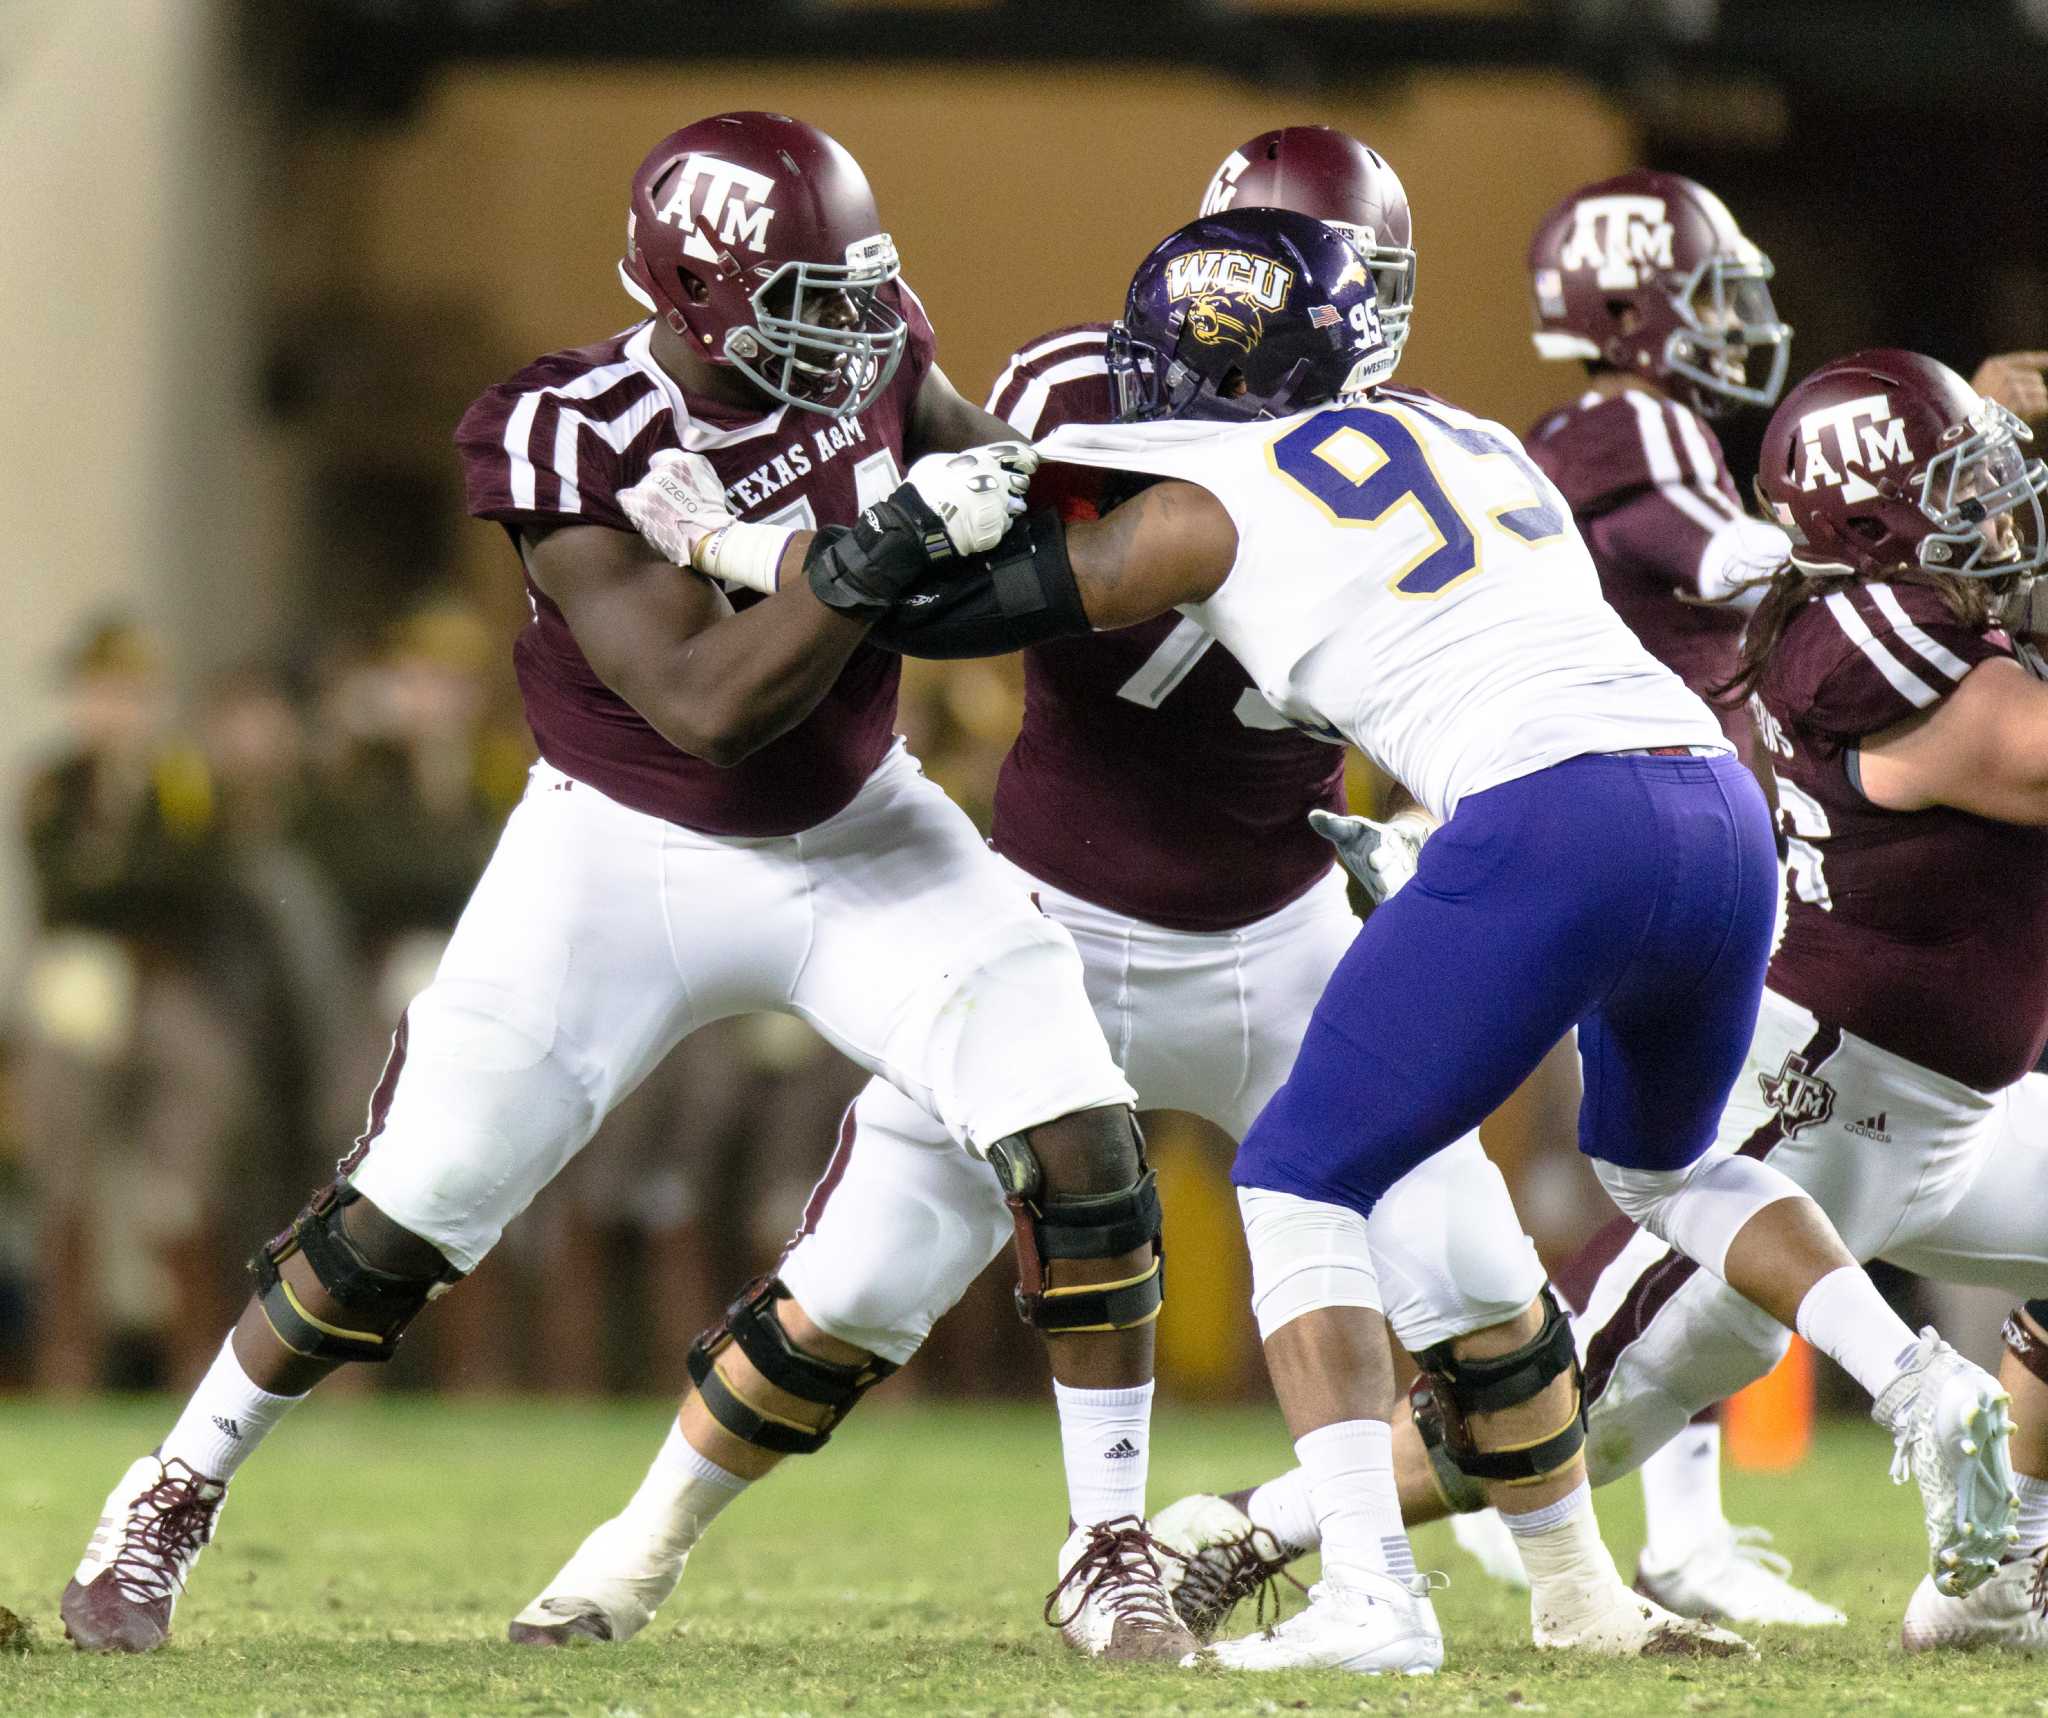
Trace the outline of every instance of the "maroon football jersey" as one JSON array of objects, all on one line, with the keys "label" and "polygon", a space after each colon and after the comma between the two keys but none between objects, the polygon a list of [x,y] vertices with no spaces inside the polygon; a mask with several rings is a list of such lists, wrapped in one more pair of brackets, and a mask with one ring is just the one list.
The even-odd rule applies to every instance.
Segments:
[{"label": "maroon football jersey", "polygon": [[[1025,652],[1025,712],[1019,736],[1002,767],[994,800],[994,845],[1023,869],[1074,895],[1169,929],[1203,932],[1230,930],[1266,916],[1303,894],[1332,864],[1331,850],[1306,824],[1311,808],[1343,809],[1343,751],[1292,729],[1265,701],[1233,657],[1192,621],[1169,613],[1136,627],[1040,644]],[[987,408],[1033,439],[1067,422],[1102,423],[1113,418],[1102,324],[1059,330],[1021,348],[997,381]]]},{"label": "maroon football jersey", "polygon": [[1983,1092],[2003,1088],[2031,1070],[2048,1042],[2048,829],[2020,827],[1944,807],[1901,813],[1871,805],[1857,788],[1858,741],[1939,703],[1976,663],[2011,652],[2003,634],[1961,627],[1935,592],[1913,584],[1871,584],[1817,599],[1796,615],[1779,638],[1760,686],[1758,721],[1778,773],[1780,822],[1788,841],[1786,931],[1769,969],[1769,987],[1824,1020]]},{"label": "maroon football jersey", "polygon": [[[902,481],[903,441],[917,391],[933,359],[933,335],[914,295],[905,287],[899,299],[910,328],[908,347],[890,386],[865,412],[837,421],[787,405],[761,415],[688,396],[650,357],[651,321],[602,343],[544,356],[473,403],[457,431],[471,514],[502,523],[517,543],[520,527],[591,525],[631,531],[615,497],[645,475],[654,452],[680,447],[706,456],[719,474],[733,513],[742,520],[808,527],[850,523],[861,507],[885,497]],[[721,769],[677,750],[599,678],[580,651],[559,609],[528,579],[532,618],[514,645],[515,668],[540,754],[558,769],[637,810],[706,833],[752,837],[790,834],[813,826],[846,806],[892,744],[899,657],[862,645],[811,716],[736,766]],[[731,595],[736,608],[765,599],[742,590]]]},{"label": "maroon football jersey", "polygon": [[[1607,397],[1591,393],[1539,420],[1525,440],[1529,453],[1565,496],[1597,567],[1604,595],[1647,649],[1703,697],[1733,676],[1746,616],[1732,607],[1699,602],[1702,555],[1715,532],[1742,511],[1717,439],[1696,412],[1635,388]],[[1751,744],[1747,713],[1716,708],[1725,731],[1741,756]]]}]

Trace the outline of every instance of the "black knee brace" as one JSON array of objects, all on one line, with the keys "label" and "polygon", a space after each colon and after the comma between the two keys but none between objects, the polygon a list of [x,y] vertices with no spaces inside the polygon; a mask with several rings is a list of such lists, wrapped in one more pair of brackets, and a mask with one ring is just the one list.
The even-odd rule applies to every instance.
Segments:
[{"label": "black knee brace", "polygon": [[[461,1279],[463,1273],[448,1265],[428,1276],[388,1271],[371,1264],[345,1229],[342,1212],[361,1197],[353,1186],[338,1180],[317,1193],[289,1228],[260,1249],[250,1261],[259,1303],[275,1335],[286,1347],[309,1358],[375,1362],[388,1361],[408,1324],[432,1297]],[[308,1311],[279,1270],[293,1254],[302,1252],[316,1279],[348,1317],[348,1325],[327,1322]]]},{"label": "black knee brace", "polygon": [[[2002,1333],[2006,1348],[2027,1370],[2044,1383],[2048,1383],[2048,1342],[2044,1342],[2035,1330],[2048,1331],[2048,1300],[2027,1301],[2006,1318]],[[2033,1328],[2019,1315],[2023,1312],[2032,1322]]]},{"label": "black knee brace", "polygon": [[[1020,1280],[1015,1299],[1022,1319],[1048,1335],[1098,1332],[1137,1327],[1157,1319],[1163,1303],[1162,1213],[1153,1172],[1146,1166],[1140,1141],[1137,1178],[1130,1186],[1102,1195],[1047,1195],[1041,1166],[1021,1135],[997,1141],[987,1154],[1003,1185],[1016,1228]],[[1150,1245],[1151,1263],[1138,1274],[1112,1283],[1049,1287],[1045,1264],[1051,1260],[1109,1260]]]},{"label": "black knee brace", "polygon": [[[1446,1464],[1467,1481],[1491,1480],[1525,1484],[1547,1477],[1571,1460],[1585,1444],[1586,1424],[1576,1350],[1568,1321],[1547,1284],[1541,1294],[1545,1322],[1535,1337],[1514,1352],[1481,1360],[1456,1357],[1447,1341],[1415,1355],[1423,1373],[1413,1394],[1417,1424],[1447,1500],[1455,1510],[1464,1507],[1445,1479]],[[1469,1415],[1498,1412],[1532,1400],[1568,1371],[1573,1382],[1570,1414],[1558,1430],[1517,1446],[1481,1450],[1468,1429]]]},{"label": "black knee brace", "polygon": [[[686,1356],[689,1373],[708,1411],[726,1431],[743,1442],[778,1454],[811,1453],[820,1448],[867,1390],[898,1370],[897,1365],[872,1356],[857,1364],[836,1363],[807,1353],[790,1342],[774,1307],[790,1293],[777,1277],[765,1276],[750,1284],[727,1310],[719,1323],[699,1336]],[[828,1410],[822,1423],[814,1428],[773,1414],[742,1399],[718,1364],[720,1356],[735,1345],[769,1385]]]}]

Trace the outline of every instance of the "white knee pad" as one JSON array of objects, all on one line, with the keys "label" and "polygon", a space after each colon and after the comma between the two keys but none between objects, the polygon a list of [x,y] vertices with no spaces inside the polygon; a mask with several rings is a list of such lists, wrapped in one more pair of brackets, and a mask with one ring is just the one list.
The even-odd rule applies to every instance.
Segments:
[{"label": "white knee pad", "polygon": [[1805,1192],[1781,1172],[1759,1160],[1716,1151],[1681,1169],[1668,1171],[1634,1170],[1595,1158],[1595,1171],[1620,1211],[1724,1281],[1727,1251],[1738,1233],[1761,1209],[1787,1198],[1806,1198]]},{"label": "white knee pad", "polygon": [[1240,1188],[1238,1194],[1253,1273],[1253,1307],[1262,1341],[1301,1315],[1328,1307],[1359,1307],[1377,1311],[1384,1310],[1363,1216],[1350,1209],[1273,1190]]}]

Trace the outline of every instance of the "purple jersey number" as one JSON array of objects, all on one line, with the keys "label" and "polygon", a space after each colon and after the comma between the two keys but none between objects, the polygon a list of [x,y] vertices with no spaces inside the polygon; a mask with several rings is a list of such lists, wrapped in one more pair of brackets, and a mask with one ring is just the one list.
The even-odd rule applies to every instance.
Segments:
[{"label": "purple jersey number", "polygon": [[[1275,469],[1305,491],[1340,523],[1377,525],[1406,502],[1422,507],[1442,541],[1391,581],[1397,595],[1434,598],[1478,569],[1476,530],[1444,490],[1414,432],[1390,411],[1354,406],[1319,413],[1277,440],[1269,452]],[[1562,533],[1566,515],[1539,472],[1517,447],[1478,428],[1454,426],[1419,408],[1411,408],[1441,429],[1456,447],[1478,457],[1506,457],[1526,477],[1534,493],[1533,504],[1491,512],[1490,519],[1525,542],[1539,542]]]}]

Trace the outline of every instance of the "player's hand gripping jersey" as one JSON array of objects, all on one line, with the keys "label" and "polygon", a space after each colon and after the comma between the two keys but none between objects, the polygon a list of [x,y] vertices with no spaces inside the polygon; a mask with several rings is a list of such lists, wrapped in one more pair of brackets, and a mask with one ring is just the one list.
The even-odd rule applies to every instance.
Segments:
[{"label": "player's hand gripping jersey", "polygon": [[1758,721],[1779,779],[1779,819],[1788,840],[1786,928],[1767,977],[1771,990],[1895,1054],[1988,1093],[2008,1086],[2033,1068],[2048,1038],[2048,843],[2048,829],[1998,822],[1943,805],[1907,813],[1866,801],[1857,780],[1858,742],[1940,702],[1978,662],[2013,654],[2003,632],[1963,627],[1934,592],[1920,585],[1875,583],[1823,596],[1795,615],[1778,642],[1760,686]]},{"label": "player's hand gripping jersey", "polygon": [[1230,426],[1174,421],[1095,429],[1067,426],[1042,444],[1047,460],[1181,478],[1213,493],[1229,513],[1239,536],[1236,564],[1214,597],[1184,610],[1233,652],[1274,707],[1311,733],[1356,744],[1442,820],[1467,796],[1581,754],[1667,746],[1727,749],[1714,715],[1644,649],[1601,597],[1597,575],[1562,498],[1504,427],[1404,390],[1384,389],[1366,398],[1275,421]]},{"label": "player's hand gripping jersey", "polygon": [[[1215,932],[1249,925],[1302,896],[1331,867],[1330,849],[1305,822],[1309,809],[1343,810],[1343,752],[1292,728],[1258,692],[1245,670],[1194,620],[1169,614],[1133,627],[1035,645],[1024,652],[1025,708],[1020,734],[1002,766],[994,804],[994,846],[1030,874],[1117,912],[1180,931]],[[1114,417],[1104,354],[1107,324],[1058,329],[1020,348],[995,385],[987,408],[1032,438],[1065,424],[1102,425]],[[1092,502],[1075,495],[1062,503],[1091,516]],[[1096,480],[1070,471],[1090,493]]]},{"label": "player's hand gripping jersey", "polygon": [[[909,325],[907,349],[888,386],[862,412],[833,421],[783,405],[767,413],[733,411],[685,395],[649,355],[650,321],[602,343],[544,356],[472,404],[457,431],[471,514],[503,524],[517,543],[521,530],[596,525],[633,532],[615,497],[644,478],[656,451],[679,448],[704,455],[718,471],[730,509],[739,520],[804,527],[847,522],[902,482],[904,437],[914,400],[933,359],[934,335],[910,288],[894,281],[882,290]],[[813,714],[734,768],[719,768],[680,752],[596,676],[556,606],[528,579],[532,618],[515,645],[515,663],[528,720],[546,761],[634,810],[713,835],[768,836],[807,830],[844,808],[881,761],[893,739],[898,662],[891,654],[863,644]],[[734,591],[736,608],[764,600],[752,592]]]}]

